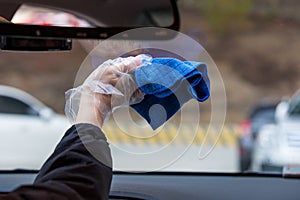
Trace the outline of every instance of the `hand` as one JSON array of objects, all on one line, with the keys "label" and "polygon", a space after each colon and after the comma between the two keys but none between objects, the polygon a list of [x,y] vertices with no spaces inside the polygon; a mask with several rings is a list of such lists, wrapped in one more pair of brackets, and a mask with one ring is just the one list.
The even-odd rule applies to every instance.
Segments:
[{"label": "hand", "polygon": [[[137,88],[134,82],[129,74],[135,71],[142,63],[142,59],[139,57],[131,57],[130,59],[126,59],[121,62],[113,63],[115,62],[106,62],[94,71],[85,81],[83,85],[83,90],[81,96],[79,108],[76,120],[76,123],[89,123],[97,126],[102,127],[104,120],[114,107],[121,105],[130,97],[125,95],[130,95],[130,96],[138,94],[140,92]],[[119,92],[124,95],[113,95],[118,93]],[[112,100],[112,95],[114,97]]]}]

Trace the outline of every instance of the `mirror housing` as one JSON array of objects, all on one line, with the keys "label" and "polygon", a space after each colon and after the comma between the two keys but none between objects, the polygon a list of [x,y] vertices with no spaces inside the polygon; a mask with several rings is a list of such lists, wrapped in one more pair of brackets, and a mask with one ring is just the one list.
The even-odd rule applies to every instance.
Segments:
[{"label": "mirror housing", "polygon": [[39,114],[40,118],[46,121],[50,120],[50,119],[53,115],[54,114],[53,110],[47,107],[42,109],[39,111]]},{"label": "mirror housing", "polygon": [[44,38],[24,37],[4,36],[0,36],[0,50],[19,51],[68,51],[72,49],[72,39],[56,38],[51,38],[53,39],[48,38]]},{"label": "mirror housing", "polygon": [[279,103],[276,108],[275,113],[275,119],[276,123],[283,121],[288,115],[289,106],[289,102],[287,101],[283,101]]},{"label": "mirror housing", "polygon": [[[41,24],[38,25],[29,23],[16,24],[8,23],[0,23],[0,35],[5,36],[21,36],[40,37],[45,38],[49,37],[54,38],[70,38],[93,39],[105,39],[124,31],[135,28],[148,27],[158,27],[179,30],[179,15],[176,0],[153,1],[151,0],[142,1],[138,0],[131,0],[127,1],[121,0],[110,1],[88,0],[83,4],[86,6],[82,6],[82,1],[78,0],[74,0],[71,5],[68,1],[40,0],[12,0],[8,1],[0,2],[0,15],[5,18],[11,20],[16,12],[17,9],[24,5],[38,6],[44,8],[59,9],[63,12],[66,12],[78,17],[89,22],[94,26],[90,27],[69,27],[53,25]],[[160,34],[151,34],[142,39],[162,39],[166,38],[166,35]],[[168,22],[163,22],[167,15],[172,15],[172,20],[165,20]],[[167,14],[162,12],[162,10],[168,10]],[[127,38],[134,38],[134,36],[126,36]],[[163,9],[159,6],[160,4],[164,5]],[[111,10],[116,8],[115,12],[111,12],[115,10]],[[145,7],[149,5],[149,9]]]}]

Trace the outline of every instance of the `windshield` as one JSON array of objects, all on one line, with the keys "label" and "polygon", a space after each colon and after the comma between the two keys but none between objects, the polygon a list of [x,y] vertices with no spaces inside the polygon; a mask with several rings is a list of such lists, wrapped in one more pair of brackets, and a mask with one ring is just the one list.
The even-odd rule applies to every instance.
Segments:
[{"label": "windshield", "polygon": [[[300,64],[299,50],[300,46],[300,26],[299,1],[279,1],[234,0],[223,1],[215,0],[179,0],[178,4],[181,18],[181,26],[180,33],[177,37],[167,41],[128,41],[111,39],[106,43],[95,40],[73,40],[72,50],[64,52],[47,52],[41,53],[4,51],[0,51],[0,84],[4,87],[0,91],[0,170],[27,169],[39,169],[71,124],[64,115],[66,91],[81,84],[90,72],[106,60],[126,55],[148,54],[154,57],[175,57],[181,59],[202,62],[207,65],[210,82],[211,95],[209,99],[200,103],[194,99],[185,104],[167,123],[155,130],[151,129],[145,120],[132,109],[124,108],[116,109],[103,128],[111,147],[115,171],[169,171],[202,172],[279,171],[286,165],[300,165],[300,146],[289,146],[284,140],[292,130],[295,140],[300,137],[300,123],[284,123],[276,118],[277,104],[290,97],[299,88]],[[299,116],[299,97],[292,113]]]},{"label": "windshield", "polygon": [[299,116],[300,114],[300,92],[298,91],[297,91],[291,100],[290,104],[289,109],[290,114],[294,116]]}]

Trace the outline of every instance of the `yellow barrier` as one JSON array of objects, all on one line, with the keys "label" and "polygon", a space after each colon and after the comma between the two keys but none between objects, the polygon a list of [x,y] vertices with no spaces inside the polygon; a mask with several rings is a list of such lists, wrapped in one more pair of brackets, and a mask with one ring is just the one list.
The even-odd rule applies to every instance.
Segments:
[{"label": "yellow barrier", "polygon": [[237,125],[225,125],[219,134],[216,128],[211,126],[209,130],[207,125],[197,127],[186,124],[180,126],[173,124],[166,125],[162,128],[155,131],[141,127],[135,126],[131,126],[124,124],[122,126],[111,123],[107,123],[103,129],[107,137],[109,142],[114,143],[132,144],[139,145],[165,145],[169,144],[176,145],[182,144],[186,145],[191,143],[199,145],[204,144],[215,144],[219,146],[229,146],[233,147],[237,145],[238,133],[238,129]]}]

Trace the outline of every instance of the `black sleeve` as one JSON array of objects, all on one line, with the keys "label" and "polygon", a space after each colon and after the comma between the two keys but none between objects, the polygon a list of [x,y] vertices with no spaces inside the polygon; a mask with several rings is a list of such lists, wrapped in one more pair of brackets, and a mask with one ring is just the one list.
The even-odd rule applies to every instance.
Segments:
[{"label": "black sleeve", "polygon": [[80,200],[84,199],[89,200],[97,200],[108,199],[108,197],[112,176],[112,163],[110,151],[108,144],[104,135],[98,127],[88,124],[78,124],[72,126],[66,133],[56,148],[53,154],[50,156],[41,169],[33,185],[23,186],[13,191],[11,195],[18,198],[15,199],[33,200],[38,199],[48,200],[52,199],[59,200],[61,199]]}]

